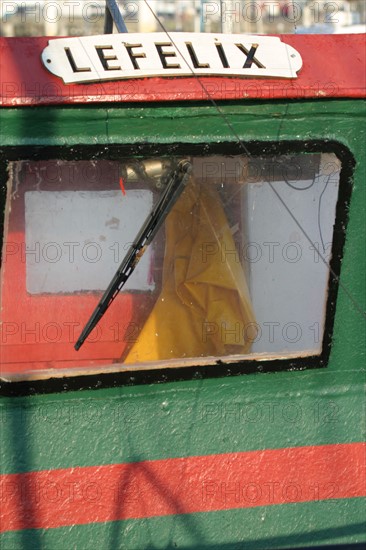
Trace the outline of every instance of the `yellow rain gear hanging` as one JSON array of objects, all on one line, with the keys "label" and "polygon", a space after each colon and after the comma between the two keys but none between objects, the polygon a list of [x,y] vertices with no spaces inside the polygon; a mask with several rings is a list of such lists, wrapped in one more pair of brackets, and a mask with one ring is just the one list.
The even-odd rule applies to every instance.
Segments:
[{"label": "yellow rain gear hanging", "polygon": [[139,335],[138,340],[130,350],[124,362],[128,364],[160,360],[248,353],[251,345],[250,337],[255,321],[245,277],[230,229],[218,193],[208,185],[198,185],[192,178],[186,189],[168,216],[165,223],[166,242],[161,293]]}]

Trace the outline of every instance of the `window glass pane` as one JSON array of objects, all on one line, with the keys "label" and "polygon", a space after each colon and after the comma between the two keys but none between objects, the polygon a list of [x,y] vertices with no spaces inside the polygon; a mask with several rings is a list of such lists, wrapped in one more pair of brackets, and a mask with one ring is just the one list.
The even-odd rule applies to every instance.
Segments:
[{"label": "window glass pane", "polygon": [[[2,375],[10,379],[49,376],[64,372],[79,374],[128,368],[214,364],[218,359],[229,362],[257,358],[267,360],[320,354],[324,329],[330,259],[341,165],[335,154],[297,154],[247,158],[241,155],[223,156],[218,155],[171,158],[126,158],[118,160],[68,161],[63,160],[19,161],[10,163],[1,284],[2,312]],[[147,217],[156,206],[178,161],[187,157],[193,168],[188,183],[123,288],[79,351],[73,349],[76,341]]]},{"label": "window glass pane", "polygon": [[[30,191],[25,193],[25,234],[26,280],[27,292],[31,294],[56,293],[67,293],[90,290],[105,290],[116,269],[114,250],[122,249],[126,251],[152,208],[152,192],[148,190],[128,190],[123,197],[120,189],[112,191],[65,191],[61,192],[43,191]],[[153,281],[148,278],[152,251],[150,247],[144,255],[135,272],[133,278],[126,282],[125,290],[153,290]],[[90,264],[95,264],[92,269]]]}]

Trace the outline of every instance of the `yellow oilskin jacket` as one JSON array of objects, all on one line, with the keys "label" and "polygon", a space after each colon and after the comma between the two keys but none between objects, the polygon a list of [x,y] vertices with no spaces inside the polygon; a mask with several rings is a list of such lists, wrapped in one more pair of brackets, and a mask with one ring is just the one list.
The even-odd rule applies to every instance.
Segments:
[{"label": "yellow oilskin jacket", "polygon": [[232,253],[236,247],[218,193],[208,185],[198,185],[192,178],[165,221],[166,241],[161,292],[150,314],[139,335],[138,340],[130,350],[124,362],[126,364],[193,357],[220,356],[231,354],[247,354],[250,350],[251,344],[250,335],[255,321],[245,276],[238,254]]}]

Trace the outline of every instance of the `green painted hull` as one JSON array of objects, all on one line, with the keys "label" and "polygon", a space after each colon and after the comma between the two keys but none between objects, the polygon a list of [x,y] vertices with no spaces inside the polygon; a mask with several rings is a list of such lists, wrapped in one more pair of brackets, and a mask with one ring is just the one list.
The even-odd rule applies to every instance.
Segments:
[{"label": "green painted hull", "polygon": [[[356,162],[334,326],[329,364],[326,368],[191,381],[14,398],[4,397],[1,401],[1,473],[5,474],[227,453],[361,442],[365,436],[365,319],[349,297],[348,292],[359,307],[365,311],[365,210],[366,164],[364,141],[365,105],[361,100],[226,103],[220,106],[243,141],[283,141],[296,142],[320,140],[337,142],[350,151]],[[2,534],[1,549],[85,549],[204,548],[230,550],[236,548],[291,548],[311,545],[359,542],[366,541],[364,498],[295,503],[91,524],[45,530],[27,530]],[[6,156],[6,147],[56,147],[103,146],[107,155],[109,144],[131,144],[131,152],[138,152],[138,144],[203,143],[236,142],[230,130],[212,105],[187,103],[172,105],[107,107],[7,109],[1,111],[1,151]]]}]

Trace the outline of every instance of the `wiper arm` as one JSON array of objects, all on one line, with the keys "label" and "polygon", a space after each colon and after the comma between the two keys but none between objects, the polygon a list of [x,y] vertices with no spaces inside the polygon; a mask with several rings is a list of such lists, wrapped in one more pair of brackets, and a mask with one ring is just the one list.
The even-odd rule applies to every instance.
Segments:
[{"label": "wiper arm", "polygon": [[133,244],[132,244],[108,287],[84,328],[74,347],[77,352],[88,336],[98,323],[132,273],[147,247],[151,242],[168,214],[183,190],[188,181],[192,166],[190,162],[186,160],[182,160],[174,170],[169,178],[165,189],[156,205],[145,221]]}]

